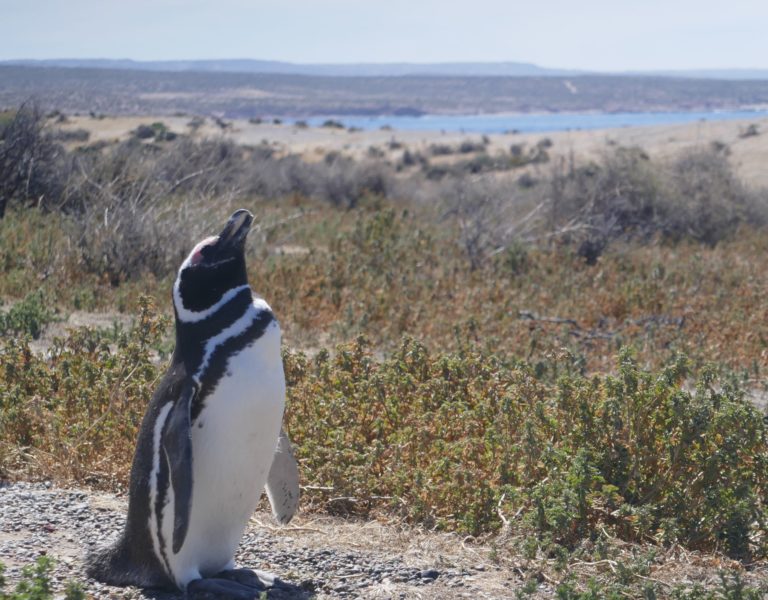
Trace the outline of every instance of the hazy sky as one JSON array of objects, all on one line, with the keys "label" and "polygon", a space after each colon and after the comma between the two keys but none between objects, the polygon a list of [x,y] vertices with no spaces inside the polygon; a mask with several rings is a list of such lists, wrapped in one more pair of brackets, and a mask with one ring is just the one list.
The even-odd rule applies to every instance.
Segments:
[{"label": "hazy sky", "polygon": [[273,0],[0,0],[0,59],[27,58],[131,58],[135,59],[250,58],[285,60],[296,62],[389,62],[510,61],[531,62],[544,66],[601,70],[713,68],[768,68],[768,0],[643,0],[473,0],[458,2],[446,0]]}]

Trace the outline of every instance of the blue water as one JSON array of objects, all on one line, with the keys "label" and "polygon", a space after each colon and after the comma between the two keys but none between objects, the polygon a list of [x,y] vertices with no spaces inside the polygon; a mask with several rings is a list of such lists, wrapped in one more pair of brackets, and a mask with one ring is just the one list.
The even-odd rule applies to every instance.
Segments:
[{"label": "blue water", "polygon": [[[735,110],[729,111],[690,112],[600,113],[509,114],[397,116],[346,116],[333,118],[345,126],[370,130],[388,126],[395,130],[414,130],[481,133],[526,132],[543,132],[618,128],[632,126],[646,126],[690,123],[700,121],[713,121],[755,119],[768,116],[768,111]],[[327,120],[327,116],[305,119],[311,126],[318,126]]]}]

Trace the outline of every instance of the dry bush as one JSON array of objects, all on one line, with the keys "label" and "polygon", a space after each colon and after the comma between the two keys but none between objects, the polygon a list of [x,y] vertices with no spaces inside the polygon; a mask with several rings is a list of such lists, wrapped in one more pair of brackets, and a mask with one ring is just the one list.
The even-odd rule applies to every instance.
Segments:
[{"label": "dry bush", "polygon": [[369,160],[360,162],[332,152],[321,163],[308,163],[296,155],[277,157],[268,146],[254,148],[250,161],[243,167],[242,188],[244,192],[267,198],[279,198],[292,195],[298,195],[346,208],[354,207],[365,196],[391,197],[396,194],[397,187],[392,171],[379,162]]},{"label": "dry bush", "polygon": [[445,210],[444,216],[454,220],[458,227],[458,242],[469,261],[472,269],[477,269],[484,263],[489,253],[504,243],[504,234],[505,224],[509,218],[508,213],[515,200],[515,195],[510,185],[504,186],[492,177],[456,178],[446,182],[439,190]]},{"label": "dry bush", "polygon": [[63,172],[64,154],[63,148],[53,140],[51,135],[44,130],[45,118],[40,109],[33,103],[26,103],[20,107],[6,123],[0,127],[0,218],[2,218],[9,203],[32,204],[45,207],[55,206],[62,193],[66,177]]},{"label": "dry bush", "polygon": [[222,140],[197,142],[181,138],[163,149],[131,140],[99,153],[81,153],[74,162],[77,169],[75,180],[69,187],[70,195],[68,206],[75,216],[81,232],[79,240],[86,269],[105,274],[114,283],[148,271],[156,275],[164,275],[173,271],[203,229],[239,201],[248,197],[277,198],[299,195],[346,208],[352,207],[367,195],[390,195],[393,190],[392,179],[382,168],[373,163],[358,163],[342,156],[317,164],[307,163],[295,156],[276,157],[269,147],[262,146],[247,150]]},{"label": "dry bush", "polygon": [[630,238],[647,241],[657,236],[670,241],[689,239],[712,245],[730,235],[742,224],[761,226],[765,224],[768,198],[746,190],[735,176],[725,156],[711,149],[692,152],[681,156],[670,165],[655,165],[644,152],[635,148],[620,148],[598,162],[586,166],[555,169],[549,181],[551,199],[549,205],[551,231],[560,233],[562,239],[573,241],[578,245],[578,251],[591,265],[613,239]]},{"label": "dry bush", "polygon": [[593,264],[612,242],[623,239],[645,244],[657,239],[669,242],[691,240],[711,246],[730,236],[741,226],[763,227],[768,221],[768,194],[747,189],[736,177],[725,155],[712,149],[685,153],[669,164],[655,164],[644,152],[635,148],[619,148],[598,161],[584,165],[558,163],[542,176],[514,186],[506,178],[459,176],[460,170],[442,168],[440,186],[422,194],[422,202],[438,195],[448,214],[454,216],[461,232],[460,240],[476,268],[484,255],[511,244],[556,241],[571,247],[589,264]]},{"label": "dry bush", "polygon": [[82,154],[73,161],[78,175],[69,188],[72,192],[68,206],[76,228],[81,255],[85,269],[100,274],[114,284],[149,273],[160,276],[173,272],[211,219],[211,212],[215,215],[230,209],[230,171],[227,167],[227,145],[196,145],[185,141],[175,145],[170,152],[159,152],[156,148],[133,141],[129,141],[101,153]]},{"label": "dry bush", "polygon": [[747,189],[737,178],[724,155],[713,150],[692,152],[679,157],[671,166],[670,180],[672,208],[670,222],[664,229],[664,235],[677,240],[687,238],[713,245],[732,233],[742,224],[761,227],[768,223],[768,197]]}]

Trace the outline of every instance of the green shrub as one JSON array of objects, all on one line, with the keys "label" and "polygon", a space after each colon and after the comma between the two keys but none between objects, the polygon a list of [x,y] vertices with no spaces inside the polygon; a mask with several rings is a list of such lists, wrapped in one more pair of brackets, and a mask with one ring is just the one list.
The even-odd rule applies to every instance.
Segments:
[{"label": "green shrub", "polygon": [[[496,530],[513,514],[541,546],[573,548],[600,530],[624,540],[647,540],[705,550],[719,550],[739,559],[764,558],[767,551],[765,501],[768,496],[768,454],[765,422],[734,381],[704,369],[693,392],[680,385],[688,376],[688,362],[680,356],[658,372],[641,369],[629,351],[621,351],[615,376],[585,377],[579,359],[562,352],[545,367],[502,358],[458,335],[456,351],[433,355],[420,343],[406,338],[388,358],[374,361],[372,348],[363,338],[310,359],[297,352],[283,355],[289,389],[286,425],[296,445],[305,483],[311,490],[306,500],[332,512],[366,514],[384,509],[425,525],[477,534]],[[144,298],[138,324],[127,333],[81,329],[54,343],[47,357],[32,354],[24,341],[8,339],[0,350],[0,450],[5,468],[107,486],[127,478],[137,429],[159,373],[151,358],[168,327]],[[364,252],[361,256],[385,255],[390,250],[382,246],[377,253]],[[360,244],[380,239],[361,232]]]},{"label": "green shrub", "polygon": [[46,357],[32,353],[24,339],[7,338],[0,349],[0,454],[2,467],[69,480],[74,479],[100,485],[110,485],[117,478],[125,479],[133,452],[137,430],[156,381],[158,369],[151,359],[165,332],[168,321],[157,316],[149,300],[141,299],[142,311],[136,324],[128,333],[99,331],[87,328],[73,330],[66,339],[55,340]]},{"label": "green shrub", "polygon": [[[14,591],[10,593],[4,591],[6,583],[4,576],[5,566],[0,562],[0,600],[53,600],[54,596],[51,575],[54,564],[52,559],[47,556],[40,556],[34,565],[23,567],[22,576]],[[66,585],[64,600],[85,600],[85,595],[81,586],[74,582],[70,582]]]},{"label": "green shrub", "polygon": [[45,325],[58,319],[56,311],[51,309],[42,292],[38,291],[29,294],[22,300],[12,306],[8,312],[0,315],[0,335],[28,335],[35,339],[39,338]]},{"label": "green shrub", "polygon": [[284,356],[289,387],[288,428],[297,444],[307,483],[328,491],[323,500],[330,511],[366,513],[382,505],[415,521],[474,534],[501,526],[499,512],[518,515],[542,538],[569,547],[602,527],[627,540],[655,539],[708,550],[718,549],[738,558],[766,555],[765,501],[768,493],[768,455],[765,423],[731,380],[717,382],[705,371],[694,393],[683,390],[679,384],[688,371],[683,357],[656,374],[641,370],[627,350],[620,354],[617,377],[587,378],[574,371],[565,358],[559,362],[562,374],[555,385],[543,384],[529,365],[505,362],[469,344],[453,355],[432,356],[419,342],[404,340],[399,350],[381,364],[373,360],[371,347],[362,339],[338,349],[334,357],[323,351],[311,360],[297,353]]}]

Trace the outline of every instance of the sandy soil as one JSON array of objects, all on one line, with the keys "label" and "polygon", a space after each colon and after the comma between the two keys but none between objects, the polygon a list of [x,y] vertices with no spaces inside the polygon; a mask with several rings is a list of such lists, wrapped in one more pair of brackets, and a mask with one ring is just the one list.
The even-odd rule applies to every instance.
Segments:
[{"label": "sandy soil", "polygon": [[[768,187],[768,118],[744,121],[703,121],[692,124],[637,127],[602,130],[515,134],[490,134],[489,152],[507,152],[511,144],[534,145],[546,137],[554,143],[549,153],[554,157],[576,157],[580,159],[594,157],[617,146],[641,146],[654,158],[665,159],[687,149],[708,147],[715,142],[726,144],[730,149],[730,158],[739,175],[748,183]],[[256,145],[265,141],[290,152],[302,153],[307,159],[320,159],[327,151],[340,151],[361,158],[372,145],[384,150],[392,157],[398,154],[385,150],[390,141],[395,140],[412,150],[423,150],[433,143],[457,144],[466,139],[480,140],[481,135],[456,132],[383,130],[357,131],[319,127],[300,128],[292,125],[267,123],[257,124],[242,120],[230,121],[224,130],[210,117],[194,133],[200,137],[223,136],[241,144]],[[85,129],[91,132],[90,142],[124,139],[140,124],[161,121],[176,133],[191,133],[189,116],[161,117],[114,117],[96,118],[81,116],[70,118],[64,129]],[[757,124],[759,135],[741,137],[750,124]]]}]

